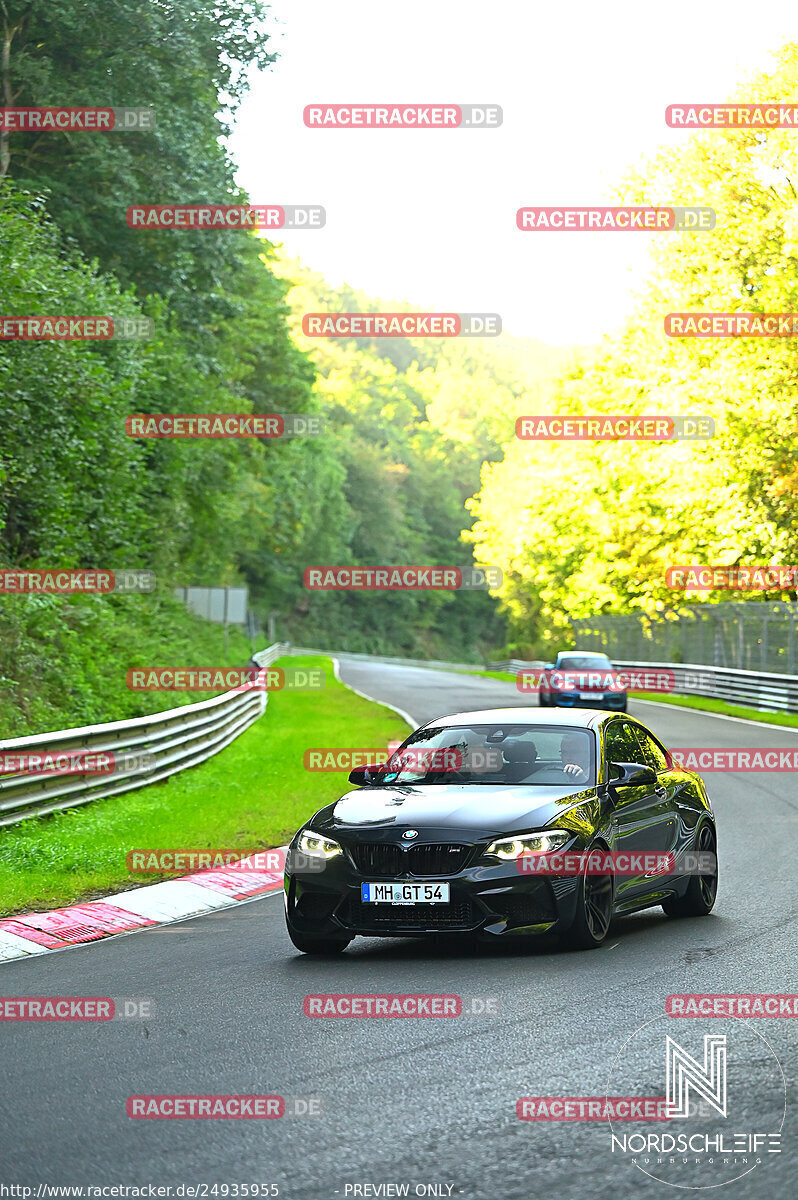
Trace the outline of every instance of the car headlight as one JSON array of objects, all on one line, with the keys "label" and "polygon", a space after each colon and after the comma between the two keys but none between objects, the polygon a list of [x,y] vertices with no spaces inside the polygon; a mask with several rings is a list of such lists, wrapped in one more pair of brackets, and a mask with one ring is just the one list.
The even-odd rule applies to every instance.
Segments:
[{"label": "car headlight", "polygon": [[485,852],[485,856],[495,857],[504,860],[512,860],[520,857],[525,854],[543,852],[550,852],[560,848],[573,837],[573,833],[563,830],[554,830],[545,832],[522,834],[497,840],[490,844]]},{"label": "car headlight", "polygon": [[297,847],[298,851],[312,857],[330,859],[342,853],[342,847],[335,841],[305,828],[300,835]]}]

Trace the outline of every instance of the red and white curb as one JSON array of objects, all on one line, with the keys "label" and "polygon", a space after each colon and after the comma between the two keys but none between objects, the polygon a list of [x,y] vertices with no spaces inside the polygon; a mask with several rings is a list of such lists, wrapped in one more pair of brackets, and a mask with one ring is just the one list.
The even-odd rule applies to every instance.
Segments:
[{"label": "red and white curb", "polygon": [[227,869],[203,870],[180,878],[141,887],[102,899],[40,913],[29,913],[0,920],[0,962],[67,948],[144,928],[167,924],[235,905],[239,902],[282,890],[284,877],[281,871]]}]

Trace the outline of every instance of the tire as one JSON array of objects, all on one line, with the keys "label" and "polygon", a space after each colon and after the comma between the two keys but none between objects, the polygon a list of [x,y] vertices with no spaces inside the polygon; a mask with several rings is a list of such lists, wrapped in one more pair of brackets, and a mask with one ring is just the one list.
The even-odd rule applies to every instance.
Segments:
[{"label": "tire", "polygon": [[716,854],[715,872],[708,875],[692,875],[684,897],[674,897],[664,902],[662,907],[667,916],[673,918],[709,915],[714,905],[717,892],[718,873],[717,866],[717,846],[714,828],[709,822],[705,822],[699,829],[696,840],[696,851],[707,851]]},{"label": "tire", "polygon": [[319,956],[334,956],[344,951],[353,939],[345,936],[337,937],[332,936],[322,937],[303,934],[294,930],[291,926],[287,925],[288,934],[294,946],[302,953]]},{"label": "tire", "polygon": [[[613,903],[614,893],[612,875],[594,876],[583,874],[579,880],[576,912],[572,926],[562,934],[563,943],[571,947],[581,949],[594,949],[602,945],[608,934],[613,913]],[[604,846],[592,846],[590,850],[598,849],[605,850]]]},{"label": "tire", "polygon": [[550,707],[550,702],[549,697],[544,695],[543,693],[539,693],[539,707]]}]

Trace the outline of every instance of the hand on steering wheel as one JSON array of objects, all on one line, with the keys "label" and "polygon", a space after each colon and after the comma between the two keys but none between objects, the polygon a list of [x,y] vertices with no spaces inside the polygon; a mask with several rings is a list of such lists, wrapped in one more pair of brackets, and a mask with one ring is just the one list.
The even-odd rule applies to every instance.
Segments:
[{"label": "hand on steering wheel", "polygon": [[587,771],[576,764],[570,763],[563,765],[563,772],[568,775],[572,775],[576,776],[579,775],[587,777]]}]

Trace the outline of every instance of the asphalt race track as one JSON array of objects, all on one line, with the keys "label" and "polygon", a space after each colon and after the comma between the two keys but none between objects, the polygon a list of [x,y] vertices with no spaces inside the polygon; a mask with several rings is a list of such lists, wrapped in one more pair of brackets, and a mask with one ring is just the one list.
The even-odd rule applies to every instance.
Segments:
[{"label": "asphalt race track", "polygon": [[[3,1050],[0,1132],[4,1180],[24,1184],[275,1183],[281,1197],[317,1200],[391,1192],[345,1190],[346,1185],[410,1184],[438,1186],[425,1194],[480,1200],[676,1195],[611,1152],[606,1122],[520,1122],[514,1110],[519,1096],[605,1096],[610,1062],[634,1031],[661,1013],[669,993],[782,993],[795,988],[795,847],[798,804],[793,774],[707,774],[719,828],[720,886],[715,912],[708,918],[672,922],[658,909],[619,921],[598,951],[572,952],[541,943],[528,950],[462,948],[399,940],[357,940],[339,960],[315,961],[295,953],[285,934],[280,893],[213,915],[1,966],[3,995],[80,995],[151,998],[151,1019],[94,1023],[5,1022],[0,1028]],[[486,678],[343,660],[342,680],[423,720],[448,712],[519,703],[516,687]],[[307,992],[447,993],[499,1000],[500,1015],[456,1018],[312,1020],[302,1014]],[[320,1098],[324,1114],[273,1120],[130,1120],[125,1111],[128,1095],[257,1093]],[[777,1018],[747,1022],[768,1038],[788,1077],[784,1150],[719,1193],[730,1198],[798,1196],[795,1144],[797,1021]],[[634,701],[629,707],[670,746],[797,747],[798,733]],[[672,1021],[674,1037],[687,1039],[695,1021]],[[749,1078],[754,1102],[761,1074]]]}]

